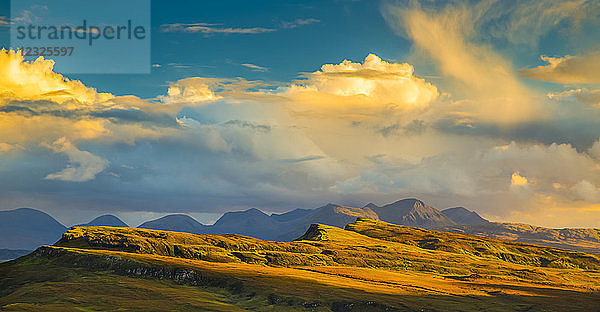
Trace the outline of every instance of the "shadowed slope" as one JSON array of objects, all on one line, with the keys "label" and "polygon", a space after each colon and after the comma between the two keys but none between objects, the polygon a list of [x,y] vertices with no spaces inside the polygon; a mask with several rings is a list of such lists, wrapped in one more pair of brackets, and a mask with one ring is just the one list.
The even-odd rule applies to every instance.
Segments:
[{"label": "shadowed slope", "polygon": [[0,211],[0,248],[7,249],[21,249],[32,250],[42,245],[51,244],[57,241],[65,231],[66,227],[44,212],[35,209],[27,208],[20,208],[14,210],[4,211]]},{"label": "shadowed slope", "polygon": [[458,224],[473,224],[488,223],[489,221],[481,217],[480,215],[473,211],[470,211],[463,207],[456,207],[452,208],[449,208],[441,211],[442,213],[453,221]]},{"label": "shadowed slope", "polygon": [[391,223],[396,224],[421,227],[427,228],[432,227],[447,226],[456,224],[456,223],[434,208],[425,204],[421,201],[413,198],[405,199],[386,205],[379,207],[373,209],[377,214],[381,220]]}]

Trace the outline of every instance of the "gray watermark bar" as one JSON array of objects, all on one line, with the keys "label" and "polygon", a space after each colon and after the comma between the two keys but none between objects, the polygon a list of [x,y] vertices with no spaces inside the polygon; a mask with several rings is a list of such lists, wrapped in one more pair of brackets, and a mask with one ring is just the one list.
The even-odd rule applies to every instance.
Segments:
[{"label": "gray watermark bar", "polygon": [[151,68],[150,51],[151,47],[150,0],[104,0],[100,1],[72,0],[54,0],[50,1],[32,0],[13,0],[11,4],[10,31],[11,42],[10,48],[21,52],[26,60],[32,61],[40,57],[55,60],[55,71],[63,73],[149,73]]}]

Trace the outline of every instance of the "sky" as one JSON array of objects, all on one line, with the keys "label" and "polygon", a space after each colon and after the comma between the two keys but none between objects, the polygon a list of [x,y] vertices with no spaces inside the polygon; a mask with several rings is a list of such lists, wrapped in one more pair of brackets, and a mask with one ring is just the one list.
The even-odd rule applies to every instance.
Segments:
[{"label": "sky", "polygon": [[[297,208],[315,208],[330,202],[348,205],[383,204],[414,196],[439,209],[462,205],[494,221],[520,222],[552,227],[600,227],[600,32],[600,1],[351,1],[151,1],[148,74],[90,74],[61,72],[61,63],[47,59],[28,60],[10,48],[10,28],[21,16],[11,16],[9,6],[0,7],[0,41],[5,49],[0,54],[0,209],[31,207],[48,212],[66,225],[82,223],[104,213],[116,214],[132,225],[170,213],[189,213],[203,223],[212,223],[224,212],[256,207],[266,212],[283,212]],[[127,65],[127,61],[114,57],[116,64]]]}]

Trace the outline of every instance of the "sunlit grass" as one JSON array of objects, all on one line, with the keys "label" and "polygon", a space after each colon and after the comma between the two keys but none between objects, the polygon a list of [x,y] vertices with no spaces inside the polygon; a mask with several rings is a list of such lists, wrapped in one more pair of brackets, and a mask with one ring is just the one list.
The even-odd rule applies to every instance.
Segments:
[{"label": "sunlit grass", "polygon": [[[293,242],[272,242],[236,235],[204,235],[130,228],[84,227],[70,230],[55,247],[46,247],[27,257],[0,265],[0,271],[5,277],[0,279],[0,306],[7,310],[68,310],[73,307],[91,310],[112,310],[101,302],[102,298],[113,302],[115,308],[151,311],[172,303],[175,310],[236,311],[243,309],[264,311],[281,310],[342,311],[354,309],[358,311],[375,311],[388,309],[456,311],[579,310],[598,302],[600,287],[597,257],[586,254],[460,234],[432,231],[393,225],[369,219],[360,219],[345,230],[323,225],[313,225],[302,238]],[[137,309],[128,304],[137,300],[147,300],[148,305]]]}]

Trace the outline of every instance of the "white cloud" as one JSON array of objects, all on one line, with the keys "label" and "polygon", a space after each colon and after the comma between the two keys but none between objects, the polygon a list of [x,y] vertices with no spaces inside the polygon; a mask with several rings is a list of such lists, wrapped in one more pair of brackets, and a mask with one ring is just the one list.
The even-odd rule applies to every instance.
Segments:
[{"label": "white cloud", "polygon": [[161,32],[178,32],[191,33],[214,34],[258,34],[275,32],[281,29],[291,29],[306,25],[312,24],[320,22],[320,20],[313,18],[301,18],[293,21],[283,21],[279,27],[258,27],[254,26],[238,27],[229,27],[222,24],[208,23],[201,22],[195,23],[181,23],[165,24],[161,25]]},{"label": "white cloud", "polygon": [[324,64],[320,70],[307,75],[307,80],[302,84],[292,85],[285,95],[298,104],[294,107],[298,109],[310,109],[327,111],[332,110],[345,110],[349,113],[358,114],[393,109],[402,110],[426,107],[437,98],[438,92],[435,86],[414,75],[414,68],[410,64],[402,63],[387,62],[373,54],[369,54],[361,64],[346,60],[338,64]]},{"label": "white cloud", "polygon": [[250,63],[243,63],[239,65],[241,65],[245,67],[249,68],[255,71],[264,72],[268,71],[269,69],[265,67]]},{"label": "white cloud", "polygon": [[216,100],[219,98],[212,90],[215,84],[215,80],[196,77],[194,78],[189,78],[180,80],[169,85],[168,91],[166,96],[159,96],[158,98],[163,102],[167,104],[194,105],[205,103]]},{"label": "white cloud", "polygon": [[296,28],[302,26],[320,22],[320,20],[313,18],[305,18],[303,19],[297,19],[293,21],[283,21],[281,27],[284,28],[289,28],[287,29]]},{"label": "white cloud", "polygon": [[600,201],[600,189],[593,184],[586,180],[581,180],[574,186],[574,190],[577,195],[581,196],[581,200],[582,199],[588,202],[594,203]]},{"label": "white cloud", "polygon": [[161,25],[161,32],[178,32],[197,33],[212,34],[216,33],[229,34],[256,34],[267,33],[276,31],[277,30],[272,28],[258,27],[224,27],[220,24],[202,23],[178,23],[174,24],[165,24]]},{"label": "white cloud", "polygon": [[50,174],[45,177],[45,179],[54,180],[59,180],[75,182],[83,182],[93,180],[97,174],[101,172],[109,166],[109,162],[106,160],[89,152],[80,150],[65,138],[63,137],[50,144],[45,144],[45,146],[57,153],[63,153],[69,158],[69,165],[63,170],[59,172]]}]

